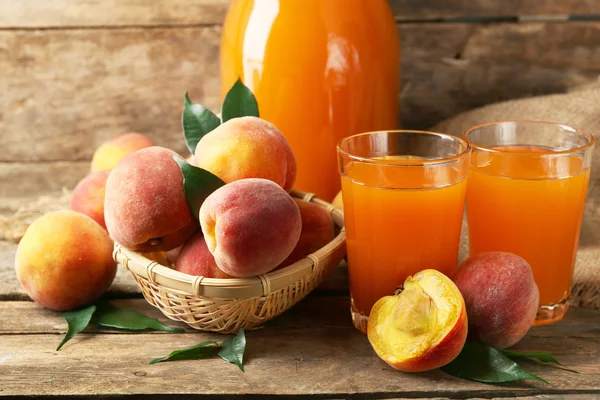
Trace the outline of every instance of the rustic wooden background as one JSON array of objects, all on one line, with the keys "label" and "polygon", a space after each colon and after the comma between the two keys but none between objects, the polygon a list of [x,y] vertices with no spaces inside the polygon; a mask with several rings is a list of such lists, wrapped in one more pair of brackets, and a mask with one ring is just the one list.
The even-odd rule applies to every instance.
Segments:
[{"label": "rustic wooden background", "polygon": [[[126,131],[139,131],[152,137],[158,144],[184,151],[184,145],[180,137],[180,114],[186,89],[194,99],[214,109],[219,104],[218,56],[220,32],[229,0],[52,0],[0,0],[0,204],[0,211],[13,209],[26,199],[73,185],[86,174],[93,150],[107,138]],[[570,87],[597,79],[600,72],[600,21],[593,20],[600,15],[600,0],[391,0],[401,40],[402,63],[401,114],[404,127],[426,128],[443,119],[462,111],[500,100],[567,91]],[[576,21],[564,21],[565,15],[576,15]]]}]

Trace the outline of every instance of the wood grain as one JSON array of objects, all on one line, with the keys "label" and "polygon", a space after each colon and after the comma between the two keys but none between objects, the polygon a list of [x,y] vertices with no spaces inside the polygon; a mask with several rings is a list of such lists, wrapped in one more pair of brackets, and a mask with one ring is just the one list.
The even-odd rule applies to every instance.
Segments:
[{"label": "wood grain", "polygon": [[546,16],[576,14],[589,14],[600,13],[600,5],[597,1],[579,0],[564,1],[560,0],[506,0],[500,1],[478,0],[389,0],[397,20],[416,19],[434,19],[464,17],[482,17],[521,16],[535,15]]},{"label": "wood grain", "polygon": [[[295,306],[292,311],[288,311],[285,315],[292,314],[288,317],[279,317],[269,321],[263,329],[284,330],[302,329],[312,325],[333,328],[349,328],[351,324],[349,314],[350,305],[348,296],[322,296],[317,293],[313,293]],[[44,308],[30,301],[0,301],[0,318],[3,322],[0,326],[0,335],[11,334],[29,334],[62,333],[66,332],[66,324],[58,313]],[[562,338],[570,336],[580,338],[596,338],[600,336],[600,311],[585,309],[571,309],[564,320],[551,326],[533,327],[527,335],[532,338]],[[113,299],[113,303],[121,307],[130,307],[170,325],[186,328],[190,332],[199,332],[182,323],[170,320],[143,299]],[[92,326],[85,332],[103,332],[113,334],[132,334],[131,332],[101,329]],[[165,334],[162,332],[151,332],[148,334]],[[22,318],[14,318],[14,315],[24,316]]]},{"label": "wood grain", "polygon": [[41,195],[59,192],[64,188],[73,189],[79,180],[89,173],[90,164],[88,161],[78,162],[46,162],[42,163],[30,162],[20,162],[6,163],[0,162],[0,198],[2,202],[2,206],[13,208],[17,207],[23,201],[30,201]]},{"label": "wood grain", "polygon": [[[600,74],[600,64],[598,60],[600,41],[594,40],[600,33],[600,23],[524,23],[520,24],[408,24],[399,26],[403,56],[401,78],[401,119],[404,126],[410,128],[425,129],[442,120],[461,112],[492,103],[506,100],[567,91],[574,86],[595,81]],[[450,132],[458,135],[462,132]]]},{"label": "wood grain", "polygon": [[[230,0],[181,0],[159,1],[137,0],[57,0],[40,2],[35,0],[0,0],[0,28],[64,28],[83,27],[164,26],[199,25],[222,24]],[[432,20],[444,18],[469,17],[495,17],[502,16],[535,15],[551,16],[556,15],[600,13],[600,6],[597,2],[588,0],[549,0],[545,1],[533,0],[508,0],[500,1],[478,0],[389,0],[397,21],[412,20]]]},{"label": "wood grain", "polygon": [[57,0],[40,2],[35,0],[16,1],[10,0],[0,0],[0,28],[99,27],[174,25],[199,25],[222,24],[230,0],[171,0],[167,1],[129,0],[104,0],[100,1],[88,0]]},{"label": "wood grain", "polygon": [[[351,327],[347,313],[345,326],[332,326],[322,319],[311,317],[315,311],[328,305],[329,298],[313,302],[312,307],[297,307],[279,318],[281,326],[269,327],[247,333],[246,373],[242,374],[234,366],[217,359],[186,361],[148,365],[148,361],[176,349],[186,347],[207,340],[223,340],[223,335],[203,333],[169,334],[80,334],[58,352],[53,351],[60,335],[50,333],[22,335],[0,334],[0,387],[3,395],[47,395],[172,394],[232,395],[236,394],[317,395],[340,396],[344,394],[361,398],[386,397],[454,397],[467,391],[471,397],[499,393],[504,395],[569,394],[600,394],[600,377],[597,359],[589,356],[600,351],[600,338],[526,337],[518,349],[550,349],[566,365],[578,370],[581,374],[572,374],[554,367],[527,362],[527,369],[553,382],[548,386],[531,382],[499,386],[491,386],[456,379],[438,371],[419,374],[402,374],[385,365],[373,352],[366,338]],[[24,313],[20,317],[24,320],[34,316]],[[334,308],[328,316],[333,317]]]},{"label": "wood grain", "polygon": [[[88,161],[99,144],[110,137],[128,131],[138,131],[148,135],[159,144],[186,154],[181,134],[180,116],[184,91],[189,90],[193,100],[217,110],[219,102],[218,57],[220,27],[187,27],[178,29],[159,28],[147,29],[136,28],[87,30],[0,31],[0,69],[12,72],[4,77],[0,106],[0,162]],[[548,93],[565,91],[573,85],[594,80],[600,73],[600,42],[594,39],[600,35],[600,23],[583,22],[579,23],[481,24],[403,24],[399,26],[403,57],[402,67],[401,118],[406,128],[428,128],[436,122],[465,110],[496,101]],[[4,173],[19,182],[25,178],[23,171]],[[14,197],[25,189],[15,188]]]},{"label": "wood grain", "polygon": [[0,98],[0,147],[8,151],[0,157],[0,161],[44,161],[89,160],[94,150],[105,140],[120,133],[134,131],[145,133],[161,145],[184,151],[180,118],[185,91],[189,91],[192,99],[214,108],[219,101],[218,56],[220,28],[215,27],[172,29],[130,29],[91,31],[0,31],[0,70],[11,71],[10,78],[2,80],[5,87]]}]

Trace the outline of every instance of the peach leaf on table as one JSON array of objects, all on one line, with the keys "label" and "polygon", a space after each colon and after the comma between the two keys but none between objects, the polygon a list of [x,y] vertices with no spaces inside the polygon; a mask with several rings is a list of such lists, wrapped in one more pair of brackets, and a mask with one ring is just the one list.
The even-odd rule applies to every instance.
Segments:
[{"label": "peach leaf on table", "polygon": [[451,362],[440,369],[445,372],[453,376],[464,379],[485,383],[499,383],[516,381],[530,379],[539,381],[548,384],[548,382],[542,378],[526,371],[514,361],[499,350],[476,342],[472,342],[468,341],[459,355]]},{"label": "peach leaf on table", "polygon": [[134,331],[150,330],[171,332],[176,333],[183,333],[184,329],[166,325],[154,318],[149,317],[128,307],[121,308],[116,306],[105,300],[100,300],[95,304],[75,310],[65,312],[61,314],[68,324],[68,330],[66,334],[56,350],[60,350],[62,346],[76,335],[81,332],[91,323],[103,327]]},{"label": "peach leaf on table", "polygon": [[172,351],[169,355],[151,360],[148,364],[153,364],[162,362],[182,360],[193,360],[211,358],[218,355],[223,360],[236,365],[244,373],[243,358],[246,346],[246,340],[244,330],[240,329],[237,334],[224,340],[220,345],[215,341],[208,341],[202,342],[184,349]]}]

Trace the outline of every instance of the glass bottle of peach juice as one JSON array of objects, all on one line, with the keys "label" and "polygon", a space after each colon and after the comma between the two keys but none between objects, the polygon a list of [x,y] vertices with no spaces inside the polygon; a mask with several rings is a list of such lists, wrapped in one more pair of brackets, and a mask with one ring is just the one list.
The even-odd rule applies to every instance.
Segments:
[{"label": "glass bottle of peach juice", "polygon": [[387,0],[233,0],[224,23],[221,45],[221,87],[223,96],[238,77],[251,89],[258,101],[260,116],[276,125],[287,138],[296,157],[298,170],[295,188],[314,193],[330,202],[341,187],[336,165],[336,144],[343,137],[362,132],[379,129],[394,129],[398,124],[399,45],[397,29]]}]

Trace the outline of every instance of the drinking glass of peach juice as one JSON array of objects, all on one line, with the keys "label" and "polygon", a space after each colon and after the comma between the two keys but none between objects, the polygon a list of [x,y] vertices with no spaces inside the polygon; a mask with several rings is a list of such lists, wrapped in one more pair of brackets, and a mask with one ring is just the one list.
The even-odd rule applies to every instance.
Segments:
[{"label": "drinking glass of peach juice", "polygon": [[409,276],[428,268],[439,270],[445,274],[451,274],[456,266],[464,204],[470,147],[464,140],[450,135],[417,131],[383,131],[365,133],[348,137],[340,141],[337,148],[339,170],[341,175],[344,206],[351,299],[351,312],[354,326],[365,334],[369,314],[374,303],[383,296],[391,295]]},{"label": "drinking glass of peach juice", "polygon": [[475,126],[466,131],[463,136],[471,145],[473,150],[471,158],[467,192],[467,210],[471,255],[487,251],[504,251],[517,254],[529,263],[540,292],[540,304],[534,326],[551,323],[562,319],[567,309],[589,177],[593,149],[595,142],[594,136],[586,132],[560,124],[537,121],[502,121]]}]

